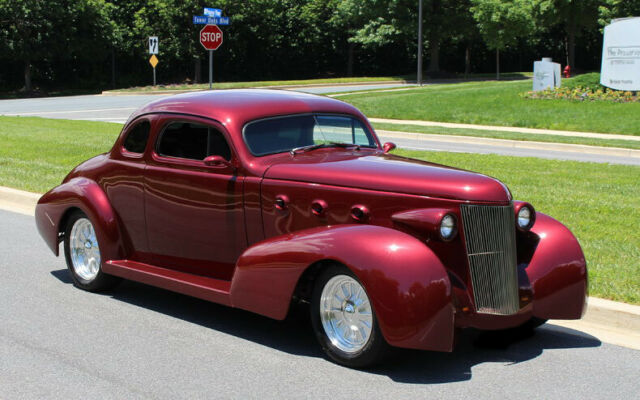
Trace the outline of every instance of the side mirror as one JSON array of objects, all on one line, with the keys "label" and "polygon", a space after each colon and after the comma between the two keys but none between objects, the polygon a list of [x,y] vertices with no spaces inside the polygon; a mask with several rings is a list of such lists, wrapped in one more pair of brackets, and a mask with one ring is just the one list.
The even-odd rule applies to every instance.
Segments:
[{"label": "side mirror", "polygon": [[232,167],[232,164],[220,155],[213,155],[206,157],[203,161],[206,166],[228,167]]},{"label": "side mirror", "polygon": [[396,148],[396,144],[392,142],[385,142],[383,146],[383,150],[385,154],[388,153]]}]

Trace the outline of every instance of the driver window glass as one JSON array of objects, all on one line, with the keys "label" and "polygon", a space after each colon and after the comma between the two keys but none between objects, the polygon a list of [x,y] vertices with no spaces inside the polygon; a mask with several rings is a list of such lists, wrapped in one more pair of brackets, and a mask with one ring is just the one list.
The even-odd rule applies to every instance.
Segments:
[{"label": "driver window glass", "polygon": [[147,121],[143,121],[134,126],[128,133],[124,141],[123,146],[126,151],[133,153],[143,153],[146,147],[147,141],[149,136],[150,128],[150,123]]},{"label": "driver window glass", "polygon": [[228,161],[231,159],[231,152],[229,147],[223,134],[214,128],[204,125],[185,122],[172,122],[166,127],[161,136],[158,144],[157,151],[159,155],[170,157],[200,160],[212,155],[220,155]]}]

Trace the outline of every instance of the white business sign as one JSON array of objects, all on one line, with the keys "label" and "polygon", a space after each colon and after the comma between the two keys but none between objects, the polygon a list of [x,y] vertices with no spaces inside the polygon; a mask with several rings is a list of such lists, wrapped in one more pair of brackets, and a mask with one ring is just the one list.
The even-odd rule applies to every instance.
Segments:
[{"label": "white business sign", "polygon": [[640,17],[614,20],[611,24],[605,27],[604,32],[603,50],[601,72],[601,84],[612,89],[631,91],[636,91],[640,90]]},{"label": "white business sign", "polygon": [[149,54],[153,55],[157,55],[158,53],[158,37],[156,36],[150,36],[148,40],[149,50]]},{"label": "white business sign", "polygon": [[551,58],[544,58],[540,61],[534,61],[533,84],[533,90],[538,91],[561,86],[561,79],[560,64],[552,62]]}]

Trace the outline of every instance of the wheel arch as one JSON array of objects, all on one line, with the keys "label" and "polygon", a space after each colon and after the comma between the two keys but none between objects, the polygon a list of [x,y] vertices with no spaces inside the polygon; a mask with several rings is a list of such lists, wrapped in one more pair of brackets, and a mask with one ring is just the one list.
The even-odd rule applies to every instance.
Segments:
[{"label": "wheel arch", "polygon": [[370,225],[338,225],[311,229],[272,238],[256,244],[245,251],[238,260],[231,287],[231,302],[233,306],[278,319],[284,319],[288,313],[292,300],[308,297],[310,284],[327,264],[338,263],[348,268],[362,284],[371,300],[383,334],[389,344],[400,347],[450,351],[453,346],[453,307],[451,295],[451,284],[444,266],[426,244],[405,233],[388,228]]}]

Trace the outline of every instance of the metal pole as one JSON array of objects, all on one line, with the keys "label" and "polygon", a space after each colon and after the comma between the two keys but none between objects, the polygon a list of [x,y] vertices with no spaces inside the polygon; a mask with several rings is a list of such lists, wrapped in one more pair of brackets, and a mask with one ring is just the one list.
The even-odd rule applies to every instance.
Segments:
[{"label": "metal pole", "polygon": [[153,86],[156,86],[156,67],[153,67]]},{"label": "metal pole", "polygon": [[418,85],[422,86],[422,46],[423,48],[422,41],[422,14],[423,16],[422,0],[419,0],[418,21],[418,39],[417,72],[417,81]]},{"label": "metal pole", "polygon": [[209,50],[209,89],[212,89],[212,71],[213,67],[212,58],[213,50]]}]

